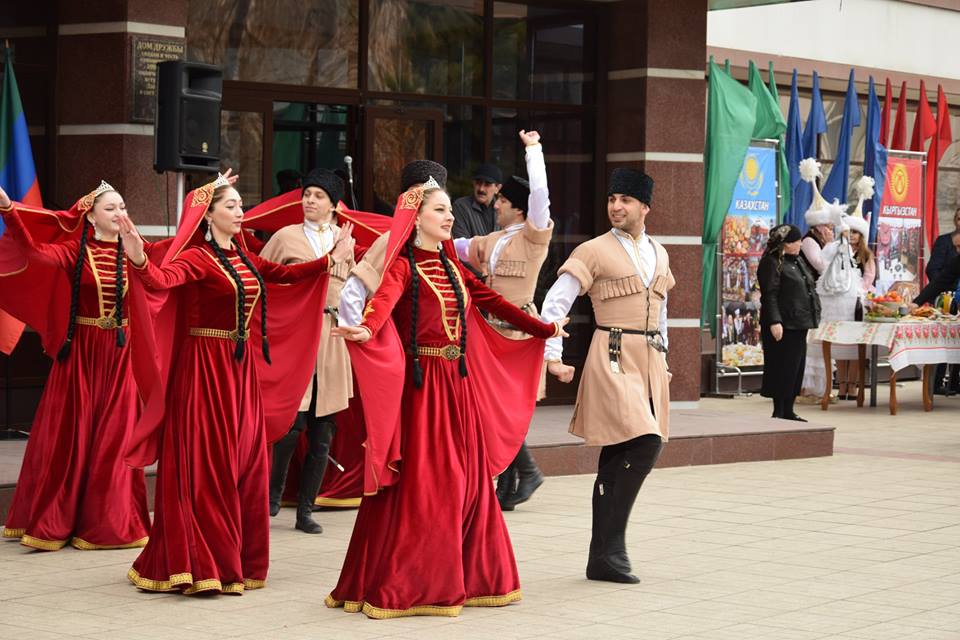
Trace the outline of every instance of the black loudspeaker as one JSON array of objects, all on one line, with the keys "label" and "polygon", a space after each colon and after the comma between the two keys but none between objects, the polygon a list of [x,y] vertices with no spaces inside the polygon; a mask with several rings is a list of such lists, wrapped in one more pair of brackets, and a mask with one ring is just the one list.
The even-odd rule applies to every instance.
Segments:
[{"label": "black loudspeaker", "polygon": [[199,171],[214,172],[218,170],[220,158],[220,117],[223,81],[222,69],[213,65],[176,60],[158,63],[156,88],[157,104],[154,132],[155,146],[155,170],[160,173],[167,171]]}]

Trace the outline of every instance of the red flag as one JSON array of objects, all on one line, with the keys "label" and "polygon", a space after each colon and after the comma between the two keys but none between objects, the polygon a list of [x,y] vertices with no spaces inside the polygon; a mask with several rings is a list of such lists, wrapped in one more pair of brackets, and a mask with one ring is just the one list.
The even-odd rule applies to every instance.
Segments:
[{"label": "red flag", "polygon": [[934,136],[937,130],[937,124],[930,108],[926,93],[924,81],[922,79],[920,83],[919,105],[914,124],[910,147],[910,151],[924,151],[926,140]]},{"label": "red flag", "polygon": [[938,177],[938,165],[952,141],[952,133],[948,106],[942,86],[938,86],[937,114],[936,123],[936,134],[933,138],[928,154],[927,163],[926,195],[927,201],[926,212],[927,240],[931,248],[939,233],[938,210],[936,204]]},{"label": "red flag", "polygon": [[889,135],[890,116],[892,109],[892,86],[888,77],[885,86],[885,95],[881,118],[881,126],[879,144],[886,147]]},{"label": "red flag", "polygon": [[905,136],[907,108],[906,96],[907,88],[907,84],[904,80],[902,84],[898,104],[898,108],[890,145],[890,149],[906,150],[906,145]]}]

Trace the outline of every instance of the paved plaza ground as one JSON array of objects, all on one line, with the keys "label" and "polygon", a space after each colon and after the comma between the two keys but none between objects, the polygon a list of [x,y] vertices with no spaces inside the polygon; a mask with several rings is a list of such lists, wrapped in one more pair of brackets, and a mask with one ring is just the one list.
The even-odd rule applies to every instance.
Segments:
[{"label": "paved plaza ground", "polygon": [[[836,426],[836,454],[829,458],[674,468],[654,471],[640,495],[628,535],[629,551],[642,585],[626,586],[585,581],[583,572],[590,531],[591,476],[550,477],[531,502],[506,515],[518,558],[524,601],[501,609],[466,609],[460,618],[413,618],[378,621],[325,608],[322,601],[336,581],[356,512],[319,513],[326,533],[311,537],[293,530],[293,509],[272,520],[272,558],[268,588],[239,596],[191,596],[138,593],[124,576],[137,551],[32,552],[13,542],[0,543],[0,638],[40,640],[55,638],[194,638],[330,638],[338,640],[385,638],[637,638],[645,640],[810,640],[828,638],[855,640],[960,640],[960,398],[939,398],[934,413],[922,413],[918,383],[907,383],[900,393],[900,416],[889,417],[886,406],[858,409],[844,402],[825,414],[815,407],[798,407],[807,418]],[[767,402],[757,397],[737,400],[704,399],[700,407],[722,412],[767,413]]]}]

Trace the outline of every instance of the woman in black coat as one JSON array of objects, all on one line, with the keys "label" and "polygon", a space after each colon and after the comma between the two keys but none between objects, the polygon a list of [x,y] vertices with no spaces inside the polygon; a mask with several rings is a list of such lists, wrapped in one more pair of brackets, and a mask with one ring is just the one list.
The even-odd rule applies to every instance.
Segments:
[{"label": "woman in black coat", "polygon": [[803,260],[799,258],[802,237],[799,229],[792,225],[780,225],[771,230],[767,247],[759,263],[757,275],[761,293],[761,337],[764,360],[762,395],[773,399],[774,409],[772,417],[800,421],[806,421],[794,413],[794,400],[800,392],[803,377],[808,329],[817,328],[820,317],[820,302],[815,288],[816,278]]}]

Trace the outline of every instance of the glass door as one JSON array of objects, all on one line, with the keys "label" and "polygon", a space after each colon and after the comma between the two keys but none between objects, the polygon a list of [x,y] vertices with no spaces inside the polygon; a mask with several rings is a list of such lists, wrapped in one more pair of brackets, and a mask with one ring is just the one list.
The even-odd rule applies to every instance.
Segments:
[{"label": "glass door", "polygon": [[400,177],[403,166],[414,159],[429,159],[442,163],[442,133],[443,115],[440,109],[430,109],[374,106],[364,108],[364,155],[362,159],[362,189],[361,202],[365,210],[391,215],[401,188]]}]

